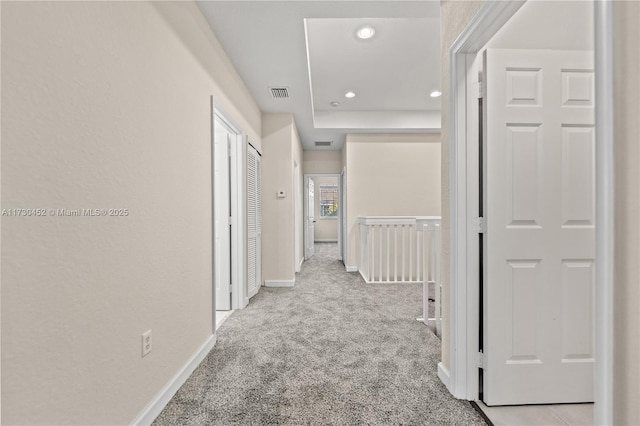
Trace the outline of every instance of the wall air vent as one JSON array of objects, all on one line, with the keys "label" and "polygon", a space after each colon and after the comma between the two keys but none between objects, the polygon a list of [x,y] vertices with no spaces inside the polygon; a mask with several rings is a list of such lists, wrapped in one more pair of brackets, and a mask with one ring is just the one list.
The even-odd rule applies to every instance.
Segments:
[{"label": "wall air vent", "polygon": [[273,98],[278,99],[289,98],[289,92],[287,87],[270,87],[269,89]]},{"label": "wall air vent", "polygon": [[327,147],[332,145],[333,143],[333,141],[315,141],[315,146],[318,147]]}]

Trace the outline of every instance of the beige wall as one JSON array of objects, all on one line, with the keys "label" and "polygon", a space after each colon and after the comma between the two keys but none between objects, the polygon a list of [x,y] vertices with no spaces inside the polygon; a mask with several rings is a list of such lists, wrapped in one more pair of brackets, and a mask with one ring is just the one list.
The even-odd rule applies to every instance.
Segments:
[{"label": "beige wall", "polygon": [[339,222],[337,217],[329,218],[320,218],[320,187],[324,184],[333,184],[338,185],[338,177],[312,177],[315,185],[314,198],[314,216],[316,221],[314,231],[315,241],[338,241],[338,226]]},{"label": "beige wall", "polygon": [[440,204],[440,134],[353,134],[347,136],[346,142],[347,194],[347,227],[346,231],[348,240],[347,266],[357,266],[359,249],[359,236],[357,222],[358,216],[394,216],[441,215]]},{"label": "beige wall", "polygon": [[640,369],[638,363],[640,359],[640,287],[639,283],[640,269],[640,155],[639,139],[640,129],[640,84],[638,78],[640,74],[640,2],[616,2],[614,6],[615,16],[615,106],[615,178],[616,190],[615,197],[616,207],[615,257],[614,318],[615,329],[614,340],[614,423],[620,425],[640,425]]},{"label": "beige wall", "polygon": [[[2,217],[2,424],[130,424],[212,334],[212,275],[211,95],[259,146],[261,127],[260,112],[194,3],[92,2],[2,2],[2,208],[35,208],[50,209],[127,208],[127,217]],[[153,352],[141,359],[141,332],[153,329]]]},{"label": "beige wall", "polygon": [[441,301],[442,309],[442,362],[449,369],[450,347],[449,315],[450,297],[450,273],[449,269],[450,243],[449,238],[450,234],[449,209],[449,133],[448,129],[449,123],[449,48],[464,29],[473,16],[482,7],[482,1],[441,0],[441,84],[442,90],[441,105],[442,111],[441,148],[442,167],[441,171],[442,181],[441,195],[442,217],[442,262],[441,269],[442,297]]},{"label": "beige wall", "polygon": [[[286,113],[279,114],[263,114],[263,145],[262,168],[262,210],[263,214],[262,231],[262,276],[265,281],[290,281],[295,279],[296,245],[296,238],[302,238],[295,233],[296,198],[294,181],[295,175],[294,163],[302,164],[302,149],[292,114]],[[284,191],[287,197],[281,198],[277,197],[278,191]]]},{"label": "beige wall", "polygon": [[337,174],[341,173],[343,164],[342,159],[342,152],[333,150],[334,151],[304,151],[303,155],[304,167],[304,174],[330,174],[334,173]]},{"label": "beige wall", "polygon": [[509,20],[487,44],[488,48],[518,49],[593,50],[594,35],[593,14],[593,6],[592,1],[528,0]]}]

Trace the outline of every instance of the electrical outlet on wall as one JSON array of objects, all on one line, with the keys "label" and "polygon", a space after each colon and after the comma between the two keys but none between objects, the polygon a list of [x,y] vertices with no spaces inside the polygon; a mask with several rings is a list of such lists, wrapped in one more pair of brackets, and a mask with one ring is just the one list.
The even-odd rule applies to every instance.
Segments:
[{"label": "electrical outlet on wall", "polygon": [[142,357],[144,357],[150,353],[152,349],[152,330],[148,330],[142,334]]}]

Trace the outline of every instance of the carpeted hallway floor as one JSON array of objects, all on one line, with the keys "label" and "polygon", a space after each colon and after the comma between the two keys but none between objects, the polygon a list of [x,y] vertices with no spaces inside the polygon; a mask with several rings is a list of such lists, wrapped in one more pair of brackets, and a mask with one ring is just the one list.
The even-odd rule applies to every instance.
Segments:
[{"label": "carpeted hallway floor", "polygon": [[440,358],[440,342],[425,325],[415,320],[421,315],[421,285],[366,285],[358,274],[344,272],[344,266],[337,259],[337,244],[318,243],[314,257],[305,263],[294,288],[262,288],[245,309],[233,313],[219,328],[216,346],[155,421],[154,425],[230,425],[234,424],[333,425],[401,425],[485,424],[467,401],[455,400],[437,378],[437,363]]}]

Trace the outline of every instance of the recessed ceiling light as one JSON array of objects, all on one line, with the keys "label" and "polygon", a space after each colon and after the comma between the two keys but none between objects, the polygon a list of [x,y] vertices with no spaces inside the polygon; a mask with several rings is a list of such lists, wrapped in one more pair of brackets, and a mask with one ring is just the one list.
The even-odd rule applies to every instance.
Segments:
[{"label": "recessed ceiling light", "polygon": [[431,92],[430,95],[430,96],[434,98],[439,97],[443,94],[441,92],[436,90],[436,91]]},{"label": "recessed ceiling light", "polygon": [[375,35],[375,29],[369,26],[365,26],[360,28],[359,28],[356,33],[358,38],[363,39],[369,39]]},{"label": "recessed ceiling light", "polygon": [[337,107],[341,104],[339,103],[340,102],[334,101],[329,104],[333,107]]},{"label": "recessed ceiling light", "polygon": [[346,92],[344,96],[347,98],[353,98],[357,95],[353,92],[351,91],[347,91],[349,92]]}]

